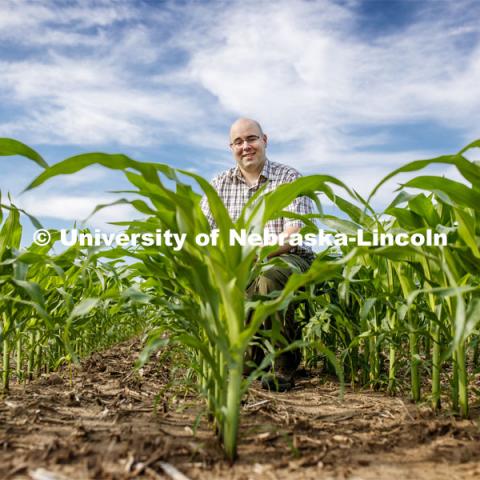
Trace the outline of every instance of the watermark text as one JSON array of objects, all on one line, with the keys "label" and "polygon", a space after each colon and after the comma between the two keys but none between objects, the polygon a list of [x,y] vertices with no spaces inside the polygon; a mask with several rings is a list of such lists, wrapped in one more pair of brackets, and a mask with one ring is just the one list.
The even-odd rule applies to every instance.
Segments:
[{"label": "watermark text", "polygon": [[[74,229],[59,229],[61,244],[68,247],[78,244],[83,247],[122,247],[137,246],[150,247],[154,246],[171,248],[175,251],[183,250],[186,244],[192,242],[201,247],[212,246],[217,246],[220,241],[226,242],[231,246],[235,245],[256,247],[265,246],[280,246],[289,245],[293,247],[340,247],[349,245],[362,247],[409,246],[447,246],[447,233],[439,233],[428,229],[423,232],[410,233],[406,232],[380,232],[376,231],[368,232],[360,229],[352,234],[327,232],[321,229],[316,233],[295,233],[288,235],[284,233],[276,234],[266,230],[262,233],[250,232],[244,229],[240,230],[230,230],[227,235],[221,235],[218,228],[206,233],[200,233],[191,238],[185,233],[173,232],[169,230],[157,230],[153,232],[134,233],[128,232],[107,233],[97,229],[91,232]],[[51,240],[51,233],[47,230],[41,229],[34,232],[33,241],[39,245],[47,245]]]}]

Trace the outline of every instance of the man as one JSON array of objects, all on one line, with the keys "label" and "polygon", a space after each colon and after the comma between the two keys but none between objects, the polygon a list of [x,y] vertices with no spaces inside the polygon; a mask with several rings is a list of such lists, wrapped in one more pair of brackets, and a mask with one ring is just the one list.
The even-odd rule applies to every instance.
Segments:
[{"label": "man", "polygon": [[[258,122],[247,118],[240,118],[233,123],[230,130],[230,146],[237,165],[213,178],[212,184],[224,203],[233,221],[237,220],[245,203],[266,183],[266,192],[270,191],[282,184],[292,182],[301,176],[297,171],[291,167],[270,161],[266,156],[267,138]],[[300,361],[300,354],[298,350],[284,353],[277,358],[273,374],[266,375],[261,383],[264,388],[281,391],[288,390],[294,386],[294,375]],[[247,289],[248,299],[258,295],[265,295],[283,288],[292,272],[290,267],[274,267],[257,278]],[[304,247],[292,247],[287,243],[269,256],[280,256],[291,265],[304,271],[308,269],[314,257],[312,249]],[[283,232],[287,236],[299,232],[303,224],[297,219],[279,218],[267,223],[266,228],[270,233],[278,235]],[[281,324],[280,332],[289,344],[299,338],[300,332],[294,321],[293,310],[283,315],[277,314],[277,319]],[[312,202],[308,197],[298,197],[285,210],[300,214],[313,213]],[[214,220],[205,197],[202,201],[202,208],[209,221],[211,228],[215,228]],[[249,352],[250,359],[258,364],[264,354],[256,347]],[[267,329],[272,329],[272,319],[268,319],[263,326]]]}]

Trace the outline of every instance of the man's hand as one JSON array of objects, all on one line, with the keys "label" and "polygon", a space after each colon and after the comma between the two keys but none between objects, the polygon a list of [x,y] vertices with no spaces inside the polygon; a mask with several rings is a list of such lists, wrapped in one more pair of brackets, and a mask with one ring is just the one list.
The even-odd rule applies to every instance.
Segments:
[{"label": "man's hand", "polygon": [[268,255],[268,258],[271,258],[282,255],[282,254],[289,253],[292,247],[288,242],[289,242],[289,237],[293,234],[298,233],[301,229],[301,227],[296,226],[292,226],[290,227],[286,227],[284,231],[281,233],[285,236],[286,241],[285,245],[280,246],[276,251]]}]

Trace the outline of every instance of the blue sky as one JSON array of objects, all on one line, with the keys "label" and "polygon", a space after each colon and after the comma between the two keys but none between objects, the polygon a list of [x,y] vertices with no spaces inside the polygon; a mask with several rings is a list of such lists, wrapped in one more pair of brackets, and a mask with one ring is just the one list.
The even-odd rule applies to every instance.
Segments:
[{"label": "blue sky", "polygon": [[[326,173],[336,176],[365,195],[387,172],[408,161],[453,152],[480,136],[480,0],[427,0],[211,1],[47,1],[3,0],[0,4],[0,135],[16,138],[35,147],[50,164],[81,151],[123,152],[139,160],[159,161],[198,172],[208,178],[233,164],[228,147],[228,126],[240,115],[258,119],[269,136],[268,158],[297,167],[303,174]],[[41,169],[24,159],[0,157],[0,189],[4,197],[10,191],[16,203],[41,218],[47,227],[65,227],[86,216],[96,204],[115,199],[106,192],[126,186],[121,175],[93,167],[73,177],[60,179],[19,197],[19,193]],[[92,220],[92,226],[105,226],[105,222],[133,217],[123,206],[104,211]],[[395,182],[379,193],[378,206],[391,198]],[[446,168],[437,172],[456,179],[454,170]]]}]

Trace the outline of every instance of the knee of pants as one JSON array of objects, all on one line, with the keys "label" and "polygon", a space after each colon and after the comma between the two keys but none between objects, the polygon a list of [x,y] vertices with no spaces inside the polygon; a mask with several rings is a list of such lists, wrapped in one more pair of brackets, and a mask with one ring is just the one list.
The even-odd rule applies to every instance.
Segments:
[{"label": "knee of pants", "polygon": [[284,285],[276,279],[271,277],[268,273],[258,277],[255,282],[255,293],[262,295],[266,295],[274,291],[282,289]]},{"label": "knee of pants", "polygon": [[282,290],[286,283],[291,272],[290,270],[284,268],[274,267],[257,277],[247,289],[247,296],[251,298],[254,295],[266,295],[274,291],[278,291]]}]

